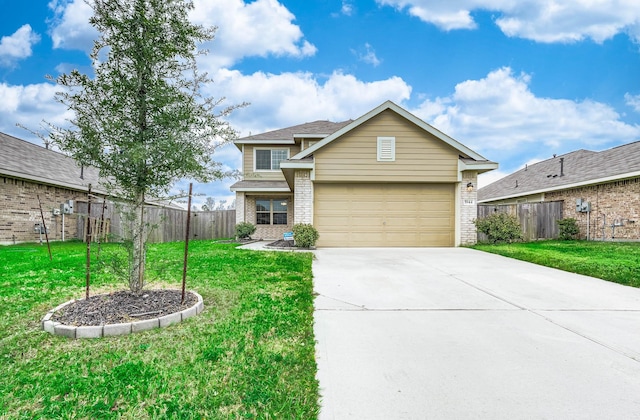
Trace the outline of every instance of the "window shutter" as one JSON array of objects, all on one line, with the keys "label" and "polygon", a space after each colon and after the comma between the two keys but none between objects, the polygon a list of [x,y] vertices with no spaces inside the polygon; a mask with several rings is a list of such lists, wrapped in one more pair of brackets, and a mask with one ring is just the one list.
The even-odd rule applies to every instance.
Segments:
[{"label": "window shutter", "polygon": [[377,137],[377,161],[395,161],[395,137]]}]

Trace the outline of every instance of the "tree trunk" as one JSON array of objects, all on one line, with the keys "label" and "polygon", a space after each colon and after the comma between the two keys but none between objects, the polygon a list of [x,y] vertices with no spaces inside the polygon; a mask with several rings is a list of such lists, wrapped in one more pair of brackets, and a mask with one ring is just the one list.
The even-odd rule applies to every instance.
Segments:
[{"label": "tree trunk", "polygon": [[133,235],[132,254],[132,262],[129,283],[130,290],[138,294],[143,288],[145,283],[144,278],[146,258],[146,254],[145,239],[146,229],[144,217],[144,193],[139,193],[136,199],[134,209],[134,225],[132,231]]}]

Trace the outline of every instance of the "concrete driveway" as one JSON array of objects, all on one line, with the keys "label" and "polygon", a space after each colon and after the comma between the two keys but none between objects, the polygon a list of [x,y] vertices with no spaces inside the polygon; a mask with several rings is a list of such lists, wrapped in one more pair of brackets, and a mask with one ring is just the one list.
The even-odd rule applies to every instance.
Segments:
[{"label": "concrete driveway", "polygon": [[316,350],[322,399],[321,419],[640,419],[640,290],[464,248],[410,248],[406,249],[319,249],[314,262]]}]

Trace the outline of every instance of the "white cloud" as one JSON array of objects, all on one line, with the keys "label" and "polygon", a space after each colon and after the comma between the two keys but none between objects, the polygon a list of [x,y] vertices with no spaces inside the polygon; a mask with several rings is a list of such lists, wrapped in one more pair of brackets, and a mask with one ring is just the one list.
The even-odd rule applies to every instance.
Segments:
[{"label": "white cloud", "polygon": [[[207,27],[218,26],[214,41],[203,46],[211,50],[211,54],[202,60],[207,63],[209,68],[218,68],[231,66],[243,58],[251,56],[288,56],[300,58],[315,55],[317,48],[304,38],[301,29],[293,23],[295,16],[284,6],[275,0],[258,0],[246,3],[242,0],[194,0],[195,7],[190,16],[193,22]],[[93,41],[98,35],[97,31],[88,23],[93,11],[83,0],[52,0],[49,6],[55,14],[51,30],[54,48],[76,49],[90,51],[93,45]]]},{"label": "white cloud", "polygon": [[26,58],[32,55],[32,46],[36,43],[40,41],[40,36],[32,30],[31,25],[25,24],[10,36],[3,36],[0,40],[0,62],[4,62],[11,63],[13,60]]},{"label": "white cloud", "polygon": [[312,73],[285,73],[276,75],[259,72],[244,76],[240,71],[222,70],[214,75],[216,91],[209,92],[214,97],[223,96],[216,92],[223,92],[229,103],[250,102],[250,106],[233,113],[230,119],[234,126],[245,135],[312,121],[319,120],[341,121],[358,117],[389,99],[399,103],[409,99],[411,92],[411,87],[398,77],[372,82],[363,82],[351,75],[335,72],[322,82]]},{"label": "white cloud", "polygon": [[35,84],[23,86],[0,83],[0,95],[3,99],[0,103],[0,131],[21,138],[38,142],[36,137],[25,130],[15,125],[19,124],[33,131],[39,131],[41,121],[45,120],[50,123],[60,126],[65,126],[72,115],[64,106],[55,101],[55,92],[60,89],[55,85],[47,83]]},{"label": "white cloud", "polygon": [[381,64],[382,61],[377,57],[374,49],[370,44],[366,43],[364,47],[364,51],[360,52],[353,50],[352,51],[358,58],[361,61],[365,63],[370,64],[375,67]]},{"label": "white cloud", "polygon": [[89,19],[93,13],[92,8],[83,0],[52,0],[49,4],[49,8],[54,11],[54,19],[50,22],[51,26],[50,32],[54,48],[73,49],[83,50],[89,52],[93,46],[93,40],[98,37],[98,31],[89,24]]},{"label": "white cloud", "polygon": [[343,15],[350,16],[353,14],[354,8],[353,4],[349,1],[347,0],[343,0],[342,3],[341,12]]},{"label": "white cloud", "polygon": [[621,116],[609,105],[588,100],[582,101],[536,97],[529,89],[530,76],[525,74],[513,75],[511,68],[502,68],[488,74],[484,79],[461,82],[456,86],[454,94],[449,97],[424,102],[415,113],[473,149],[489,151],[522,151],[523,147],[570,150],[575,147],[596,146],[612,142],[625,142],[637,140],[640,136],[640,126],[627,124],[621,120]]},{"label": "white cloud", "polygon": [[625,99],[626,104],[634,109],[635,111],[640,113],[640,94],[638,95],[632,95],[628,93],[626,93],[624,97]]},{"label": "white cloud", "polygon": [[195,9],[191,15],[191,19],[196,23],[208,26],[217,26],[216,38],[212,44],[206,46],[211,49],[211,55],[206,58],[210,62],[210,66],[217,68],[230,66],[244,57],[273,55],[280,56],[304,57],[314,55],[317,48],[303,38],[303,34],[300,28],[293,23],[295,16],[284,6],[275,0],[259,0],[249,3],[239,0],[195,0]]},{"label": "white cloud", "polygon": [[556,42],[574,42],[589,38],[599,43],[611,38],[618,33],[626,32],[640,43],[640,3],[636,0],[615,0],[605,1],[583,0],[522,0],[518,1],[504,0],[462,0],[453,2],[449,0],[377,0],[378,4],[391,6],[401,10],[407,9],[408,13],[424,21],[435,25],[443,30],[464,29],[474,29],[477,25],[473,17],[473,12],[488,11],[497,13],[494,21],[507,36],[519,37],[547,43]]}]

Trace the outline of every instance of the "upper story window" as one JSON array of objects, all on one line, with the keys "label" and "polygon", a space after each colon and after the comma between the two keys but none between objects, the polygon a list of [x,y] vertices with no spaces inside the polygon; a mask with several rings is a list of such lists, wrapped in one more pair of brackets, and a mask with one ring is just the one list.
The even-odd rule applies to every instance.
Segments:
[{"label": "upper story window", "polygon": [[289,155],[289,149],[255,149],[255,171],[273,171],[280,170],[280,162],[288,159]]}]

